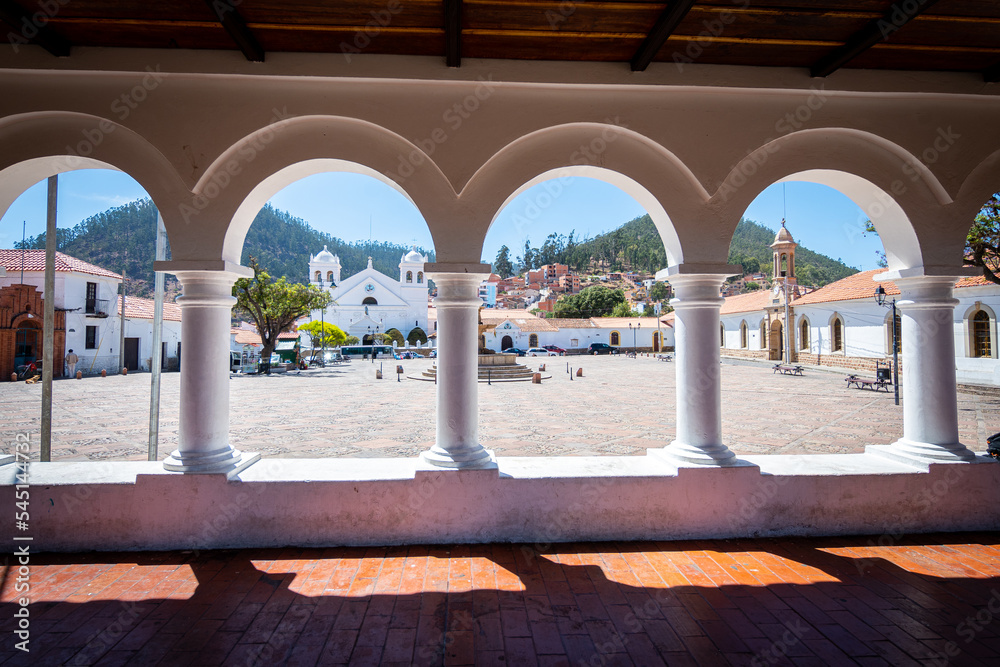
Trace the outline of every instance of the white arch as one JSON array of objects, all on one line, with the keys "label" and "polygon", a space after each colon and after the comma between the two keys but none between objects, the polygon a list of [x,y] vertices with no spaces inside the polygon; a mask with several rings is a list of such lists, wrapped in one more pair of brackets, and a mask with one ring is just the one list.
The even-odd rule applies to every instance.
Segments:
[{"label": "white arch", "polygon": [[[502,211],[518,196],[535,185],[549,181],[575,177],[587,177],[602,181],[619,188],[634,199],[646,210],[657,229],[665,247],[668,265],[679,264],[683,256],[679,237],[669,216],[659,201],[643,186],[627,175],[609,169],[587,165],[572,165],[546,171],[527,181],[510,194],[495,213],[490,223],[490,229]],[[561,183],[557,188],[562,189]]]},{"label": "white arch", "polygon": [[419,210],[418,206],[406,191],[397,183],[383,174],[367,166],[345,160],[330,158],[315,158],[292,164],[281,169],[259,182],[242,201],[237,209],[227,230],[223,250],[224,256],[231,261],[239,262],[247,232],[260,209],[275,195],[289,185],[308,176],[328,172],[339,172],[354,173],[369,176],[387,185],[402,195]]},{"label": "white arch", "polygon": [[850,199],[869,216],[883,242],[889,271],[922,266],[923,261],[917,236],[907,215],[892,196],[866,179],[847,172],[825,169],[813,169],[790,174],[776,182],[810,182],[825,185],[839,191]]}]

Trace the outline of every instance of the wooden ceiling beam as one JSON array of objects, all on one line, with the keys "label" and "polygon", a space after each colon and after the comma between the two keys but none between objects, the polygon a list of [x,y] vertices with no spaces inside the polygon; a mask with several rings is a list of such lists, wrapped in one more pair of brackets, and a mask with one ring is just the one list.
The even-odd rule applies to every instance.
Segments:
[{"label": "wooden ceiling beam", "polygon": [[248,61],[255,62],[265,62],[265,52],[233,4],[232,0],[205,0],[205,2],[233,40],[241,50]]},{"label": "wooden ceiling beam", "polygon": [[448,67],[457,68],[461,66],[462,48],[462,0],[443,0],[445,37],[446,63]]},{"label": "wooden ceiling beam", "polygon": [[667,5],[631,60],[631,71],[644,71],[652,61],[667,40],[695,3],[697,0],[675,0]]},{"label": "wooden ceiling beam", "polygon": [[912,2],[894,3],[881,18],[872,20],[848,39],[845,43],[822,58],[810,68],[811,77],[826,77],[871,47],[886,40],[902,28],[914,18],[935,4],[938,0],[915,0]]},{"label": "wooden ceiling beam", "polygon": [[12,30],[7,37],[8,41],[16,48],[20,44],[32,43],[40,46],[56,57],[66,57],[70,55],[71,43],[48,26],[48,16],[43,23],[35,18],[38,14],[32,15],[25,11],[23,7],[12,0],[0,0],[0,19],[9,24]]}]

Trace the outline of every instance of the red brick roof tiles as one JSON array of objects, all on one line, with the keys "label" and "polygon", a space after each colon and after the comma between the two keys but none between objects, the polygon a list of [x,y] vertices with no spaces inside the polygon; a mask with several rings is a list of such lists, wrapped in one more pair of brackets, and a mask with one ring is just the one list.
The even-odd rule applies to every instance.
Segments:
[{"label": "red brick roof tiles", "polygon": [[[15,271],[20,271],[22,267],[22,254],[23,256],[23,271],[45,272],[45,250],[39,249],[20,250],[16,249],[0,249],[0,265],[4,266],[9,275]],[[75,272],[120,279],[120,275],[103,268],[57,251],[55,257],[55,271],[60,272]]]}]

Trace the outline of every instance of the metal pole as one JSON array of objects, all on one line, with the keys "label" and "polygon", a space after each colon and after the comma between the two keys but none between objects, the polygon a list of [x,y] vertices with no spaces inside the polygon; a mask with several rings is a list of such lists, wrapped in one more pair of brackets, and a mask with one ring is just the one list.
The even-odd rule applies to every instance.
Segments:
[{"label": "metal pole", "polygon": [[785,331],[785,362],[791,365],[791,337],[794,333],[794,328],[789,321],[789,305],[788,280],[787,276],[783,276],[784,282],[784,309]]},{"label": "metal pole", "polygon": [[892,301],[892,319],[893,341],[893,379],[895,399],[895,405],[899,405],[899,393],[898,370],[898,346],[896,322],[896,303],[895,298]]},{"label": "metal pole", "polygon": [[55,276],[55,256],[57,240],[56,224],[57,210],[58,176],[54,175],[48,178],[47,219],[45,258],[43,340],[42,396],[41,417],[40,462],[51,462],[51,426],[52,382],[56,361],[54,353],[54,325],[55,311],[54,298]]},{"label": "metal pole", "polygon": [[[153,337],[151,360],[151,388],[149,422],[148,461],[158,461],[158,429],[162,364],[162,328],[165,279],[164,273],[156,270],[154,280],[154,304]],[[156,262],[165,260],[166,235],[162,217],[158,212],[155,254]]]},{"label": "metal pole", "polygon": [[126,277],[128,253],[128,228],[126,225],[126,246],[125,248],[122,272],[121,295],[120,324],[120,345],[118,370],[119,374],[125,366],[124,348],[125,334],[125,315]]}]

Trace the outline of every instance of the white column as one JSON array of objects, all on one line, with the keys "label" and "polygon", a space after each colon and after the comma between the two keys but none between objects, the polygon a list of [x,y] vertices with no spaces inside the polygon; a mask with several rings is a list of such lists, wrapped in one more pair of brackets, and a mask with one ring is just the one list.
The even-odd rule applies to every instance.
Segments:
[{"label": "white column", "polygon": [[424,460],[436,466],[451,468],[479,468],[495,465],[490,452],[483,448],[478,439],[478,310],[482,303],[478,296],[478,287],[485,274],[489,272],[489,265],[461,265],[472,269],[469,273],[441,270],[454,267],[443,264],[426,264],[425,273],[436,283],[438,295],[433,301],[437,311],[438,328],[436,445],[422,455]]},{"label": "white column", "polygon": [[954,332],[954,307],[959,301],[952,296],[955,277],[921,276],[894,280],[902,293],[897,303],[901,322],[901,362],[903,398],[903,437],[888,448],[885,453],[925,463],[974,460],[975,454],[959,441],[958,427]]},{"label": "white column", "polygon": [[675,308],[676,422],[676,440],[661,451],[666,458],[683,464],[728,465],[737,463],[735,456],[721,441],[721,393],[719,328],[721,307],[724,300],[720,295],[720,288],[727,276],[723,274],[683,274],[668,277],[676,296],[670,303]]},{"label": "white column", "polygon": [[231,310],[235,302],[231,289],[238,276],[230,271],[176,271],[182,286],[182,295],[176,299],[181,309],[181,334],[183,345],[183,357],[180,374],[179,447],[163,461],[165,470],[187,473],[219,473],[232,475],[259,459],[259,454],[244,455],[231,447],[228,440],[229,422],[229,358]]}]

